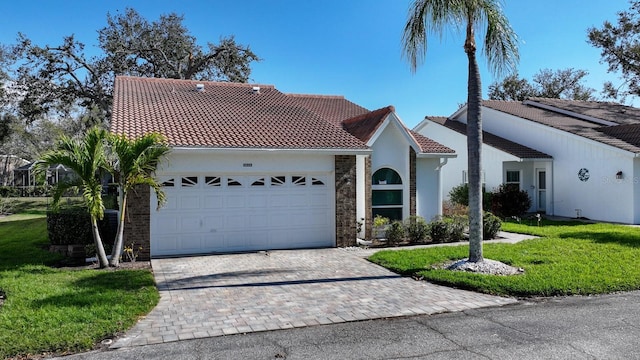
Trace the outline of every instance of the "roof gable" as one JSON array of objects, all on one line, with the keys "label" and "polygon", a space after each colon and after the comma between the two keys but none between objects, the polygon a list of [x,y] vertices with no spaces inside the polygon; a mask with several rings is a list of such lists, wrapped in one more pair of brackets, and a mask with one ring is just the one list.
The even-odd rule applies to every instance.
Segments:
[{"label": "roof gable", "polygon": [[345,120],[342,123],[344,129],[362,141],[370,145],[388,125],[390,121],[395,121],[400,130],[417,153],[436,154],[454,154],[455,151],[426,137],[419,134],[408,129],[396,115],[394,106],[388,106],[356,117]]},{"label": "roof gable", "polygon": [[[246,148],[296,149],[369,149],[364,143],[345,131],[333,125],[292,97],[282,93],[270,85],[261,85],[185,80],[146,78],[119,76],[115,80],[113,113],[111,127],[113,133],[134,137],[150,132],[158,132],[167,136],[170,145],[176,147]],[[200,83],[204,87],[201,92],[195,87]]]},{"label": "roof gable", "polygon": [[[483,144],[487,145],[521,159],[539,159],[552,158],[552,156],[542,152],[495,135],[485,131],[482,132],[483,140]],[[428,117],[427,119],[433,122],[455,131],[466,136],[467,132],[467,125],[461,122],[442,117]]]}]

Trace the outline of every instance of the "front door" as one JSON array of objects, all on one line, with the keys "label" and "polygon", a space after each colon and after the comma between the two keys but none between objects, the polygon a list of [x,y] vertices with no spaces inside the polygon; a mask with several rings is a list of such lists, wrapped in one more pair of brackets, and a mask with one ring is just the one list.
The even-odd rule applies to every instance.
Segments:
[{"label": "front door", "polygon": [[537,212],[546,212],[546,171],[543,169],[536,169],[537,195]]}]

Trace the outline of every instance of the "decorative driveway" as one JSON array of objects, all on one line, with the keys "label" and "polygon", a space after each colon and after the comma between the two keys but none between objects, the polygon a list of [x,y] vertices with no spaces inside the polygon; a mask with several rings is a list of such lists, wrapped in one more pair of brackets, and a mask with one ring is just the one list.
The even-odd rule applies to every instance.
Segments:
[{"label": "decorative driveway", "polygon": [[124,336],[113,344],[112,348],[151,344],[199,338],[374,319],[439,313],[515,303],[515,299],[492,296],[440,286],[397,275],[362,258],[358,252],[347,249],[332,248],[326,249],[274,251],[254,253],[159,259],[152,260],[152,266],[161,297],[159,304]]}]

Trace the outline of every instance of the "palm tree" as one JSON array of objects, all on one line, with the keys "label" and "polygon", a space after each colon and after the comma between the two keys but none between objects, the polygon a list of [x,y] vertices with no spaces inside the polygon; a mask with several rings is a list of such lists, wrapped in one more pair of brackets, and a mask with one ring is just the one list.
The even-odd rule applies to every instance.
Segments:
[{"label": "palm tree", "polygon": [[112,167],[117,182],[120,189],[119,194],[119,220],[116,240],[114,244],[110,265],[118,267],[123,247],[123,236],[125,220],[125,214],[127,203],[127,195],[138,185],[146,185],[152,187],[157,195],[159,208],[165,200],[165,196],[161,188],[161,184],[157,182],[153,175],[162,157],[170,151],[163,136],[156,133],[149,133],[135,139],[129,139],[122,135],[112,135],[109,140],[112,152],[116,160]]},{"label": "palm tree", "polygon": [[507,70],[514,70],[519,59],[516,35],[502,11],[500,0],[415,0],[410,7],[407,21],[402,38],[404,52],[410,63],[412,71],[416,71],[418,65],[424,62],[427,48],[427,33],[435,33],[441,37],[447,28],[451,26],[459,31],[465,30],[464,50],[468,58],[467,137],[469,188],[469,262],[478,262],[483,260],[482,247],[482,204],[481,159],[482,130],[481,111],[482,92],[480,75],[476,57],[476,48],[475,31],[484,29],[484,39],[483,50],[492,71],[496,74],[500,74]]},{"label": "palm tree", "polygon": [[43,154],[37,164],[36,170],[41,171],[52,165],[61,164],[74,171],[77,176],[73,181],[59,183],[54,192],[53,205],[57,206],[62,195],[71,188],[78,188],[82,190],[83,198],[91,219],[92,232],[100,268],[108,266],[107,258],[98,227],[98,219],[102,219],[104,215],[104,207],[101,195],[102,187],[100,174],[106,169],[105,145],[108,134],[105,130],[98,128],[89,129],[83,139],[74,139],[63,135],[59,140],[56,148]]}]

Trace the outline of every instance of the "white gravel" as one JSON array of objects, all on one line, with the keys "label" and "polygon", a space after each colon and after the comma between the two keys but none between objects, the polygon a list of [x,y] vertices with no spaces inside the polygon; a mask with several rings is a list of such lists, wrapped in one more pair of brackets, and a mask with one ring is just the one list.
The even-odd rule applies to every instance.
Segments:
[{"label": "white gravel", "polygon": [[456,271],[465,271],[485,274],[498,275],[516,275],[524,273],[524,269],[511,266],[495,260],[485,259],[479,262],[469,262],[467,258],[461,260],[445,264],[443,268]]}]

